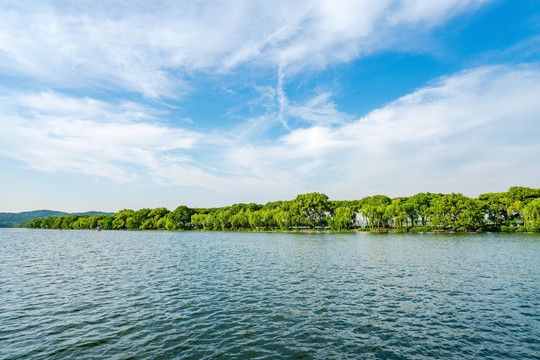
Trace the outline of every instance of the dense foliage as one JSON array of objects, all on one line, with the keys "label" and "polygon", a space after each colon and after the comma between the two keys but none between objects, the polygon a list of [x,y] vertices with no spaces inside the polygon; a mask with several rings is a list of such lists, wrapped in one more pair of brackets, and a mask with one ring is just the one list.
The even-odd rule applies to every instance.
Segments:
[{"label": "dense foliage", "polygon": [[502,193],[488,193],[472,198],[459,194],[448,194],[420,193],[409,197],[400,197],[392,199],[384,195],[377,195],[353,201],[330,201],[326,195],[317,192],[299,195],[294,200],[271,202],[264,205],[253,204],[235,204],[227,207],[203,209],[179,206],[172,212],[164,208],[132,210],[124,209],[113,215],[70,215],[35,219],[25,224],[25,227],[48,229],[94,229],[100,227],[104,229],[155,230],[183,230],[286,231],[294,229],[328,229],[334,231],[349,231],[353,229],[385,231],[389,230],[404,231],[473,231],[480,230],[503,231],[539,231],[540,223],[540,189],[515,186]]},{"label": "dense foliage", "polygon": [[[61,216],[72,215],[73,214],[58,211],[44,210],[36,210],[34,211],[30,211],[15,213],[0,213],[0,227],[13,227],[22,224],[26,223],[34,219],[48,217],[48,216],[57,217]],[[89,212],[81,213],[77,213],[77,215],[87,215],[91,216],[94,215],[107,214],[102,212],[91,211]]]}]

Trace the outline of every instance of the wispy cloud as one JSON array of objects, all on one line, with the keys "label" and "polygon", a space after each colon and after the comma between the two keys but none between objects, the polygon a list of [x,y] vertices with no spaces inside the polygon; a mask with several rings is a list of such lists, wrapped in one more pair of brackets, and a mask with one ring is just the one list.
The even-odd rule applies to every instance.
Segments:
[{"label": "wispy cloud", "polygon": [[286,110],[288,106],[288,99],[285,94],[284,85],[284,65],[283,63],[279,65],[278,76],[278,82],[276,90],[276,95],[279,107],[278,119],[282,123],[285,128],[288,128],[286,117]]},{"label": "wispy cloud", "polygon": [[[159,122],[159,117],[164,115],[132,103],[111,103],[85,98],[70,98],[53,92],[4,94],[1,100],[0,115],[1,155],[16,159],[39,171],[69,171],[105,177],[118,182],[141,181],[205,188],[217,193],[268,199],[285,198],[305,189],[324,191],[336,198],[351,198],[379,191],[396,195],[403,194],[403,188],[412,191],[459,191],[464,188],[481,191],[502,189],[513,184],[533,182],[540,176],[538,167],[534,165],[540,152],[538,120],[540,116],[540,69],[535,66],[496,66],[476,68],[443,78],[370,113],[363,118],[342,121],[342,113],[337,113],[337,121],[315,121],[305,128],[294,129],[274,142],[258,142],[256,138],[230,133],[208,136],[208,132],[189,130]],[[313,100],[323,108],[332,107],[331,99],[326,95]],[[313,116],[310,107],[298,106],[296,110],[307,109],[304,117]]]},{"label": "wispy cloud", "polygon": [[421,47],[421,42],[399,42],[409,33],[420,33],[444,22],[456,14],[474,9],[488,0],[406,1],[402,0],[368,1],[284,1],[240,1],[159,2],[139,3],[129,5],[102,1],[74,3],[30,1],[3,3],[0,21],[0,71],[7,75],[23,75],[53,88],[114,88],[140,93],[150,98],[175,97],[184,93],[193,85],[190,80],[191,75],[198,72],[213,73],[228,72],[243,64],[256,64],[260,66],[283,67],[293,72],[305,67],[320,68],[332,63],[348,61],[360,55],[383,49],[394,48]]},{"label": "wispy cloud", "polygon": [[303,104],[299,104],[291,105],[286,107],[286,113],[290,116],[301,120],[308,123],[324,126],[329,126],[335,124],[343,124],[353,119],[351,115],[345,113],[338,110],[336,104],[331,100],[332,93],[328,92],[325,92],[318,94]]},{"label": "wispy cloud", "polygon": [[[530,37],[490,58],[511,65],[480,66],[438,79],[361,117],[345,112],[337,99],[339,90],[326,83],[315,84],[309,95],[297,79],[315,79],[334,65],[353,61],[381,51],[430,52],[432,30],[463,14],[471,13],[492,0],[429,0],[261,1],[143,1],[135,2],[85,1],[72,3],[30,0],[25,2],[9,1],[0,4],[0,78],[0,155],[39,172],[68,172],[105,178],[119,184],[156,184],[177,189],[197,189],[234,198],[261,201],[289,198],[301,192],[324,191],[334,198],[354,198],[378,192],[396,196],[419,191],[498,191],[516,183],[534,186],[540,175],[537,163],[539,130],[540,68],[536,65],[515,65],[518,61],[507,61],[520,51],[528,62],[536,55],[536,37]],[[211,102],[216,92],[231,101],[215,111]],[[183,111],[203,105],[210,111]]]},{"label": "wispy cloud", "polygon": [[143,168],[145,173],[157,163],[159,158],[171,152],[181,152],[173,160],[177,162],[189,161],[189,155],[182,155],[182,150],[191,149],[199,140],[201,135],[189,131],[169,128],[159,123],[154,112],[137,104],[126,102],[114,104],[87,98],[74,98],[52,92],[43,93],[7,94],[1,96],[0,117],[0,129],[1,137],[0,154],[19,160],[35,170],[54,172],[77,172],[104,177],[119,182],[131,181],[137,178],[137,171]]},{"label": "wispy cloud", "polygon": [[496,66],[473,69],[440,79],[428,87],[420,89],[368,114],[364,117],[339,126],[317,124],[307,128],[293,130],[271,146],[250,146],[235,149],[233,159],[240,159],[237,164],[263,178],[301,179],[303,188],[322,188],[336,197],[351,198],[352,194],[363,194],[377,192],[392,192],[396,195],[403,194],[403,189],[410,191],[481,191],[503,189],[519,181],[532,184],[540,174],[538,168],[531,167],[540,149],[538,120],[540,113],[537,101],[540,96],[540,70],[535,66],[508,67]]}]

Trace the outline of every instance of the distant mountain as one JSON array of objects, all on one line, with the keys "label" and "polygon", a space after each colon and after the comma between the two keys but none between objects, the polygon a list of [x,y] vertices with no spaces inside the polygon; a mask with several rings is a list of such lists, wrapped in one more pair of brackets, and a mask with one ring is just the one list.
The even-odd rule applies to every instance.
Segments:
[{"label": "distant mountain", "polygon": [[35,211],[31,211],[16,213],[4,213],[0,212],[0,227],[13,227],[19,224],[25,223],[34,219],[39,218],[43,218],[51,216],[55,217],[67,215],[104,215],[115,214],[113,213],[93,211],[78,213],[69,213],[57,211],[47,210],[37,210]]}]

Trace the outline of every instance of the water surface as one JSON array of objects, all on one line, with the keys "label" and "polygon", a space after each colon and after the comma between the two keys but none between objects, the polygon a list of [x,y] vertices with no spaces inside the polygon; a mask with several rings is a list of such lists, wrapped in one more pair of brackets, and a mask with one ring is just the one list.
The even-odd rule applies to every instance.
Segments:
[{"label": "water surface", "polygon": [[80,358],[91,359],[246,358],[339,359],[350,358],[383,359],[479,358],[488,359],[540,359],[540,236],[535,234],[298,234],[192,233],[0,229],[0,359],[49,359]]}]

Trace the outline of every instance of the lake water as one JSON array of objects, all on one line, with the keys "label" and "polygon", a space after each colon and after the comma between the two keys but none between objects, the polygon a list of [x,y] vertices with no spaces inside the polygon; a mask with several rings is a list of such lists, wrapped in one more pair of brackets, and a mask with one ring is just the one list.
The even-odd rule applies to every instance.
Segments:
[{"label": "lake water", "polygon": [[0,359],[166,359],[170,358],[207,359],[289,358],[294,359],[433,359],[540,359],[540,234],[301,234],[193,233],[0,229]]}]

